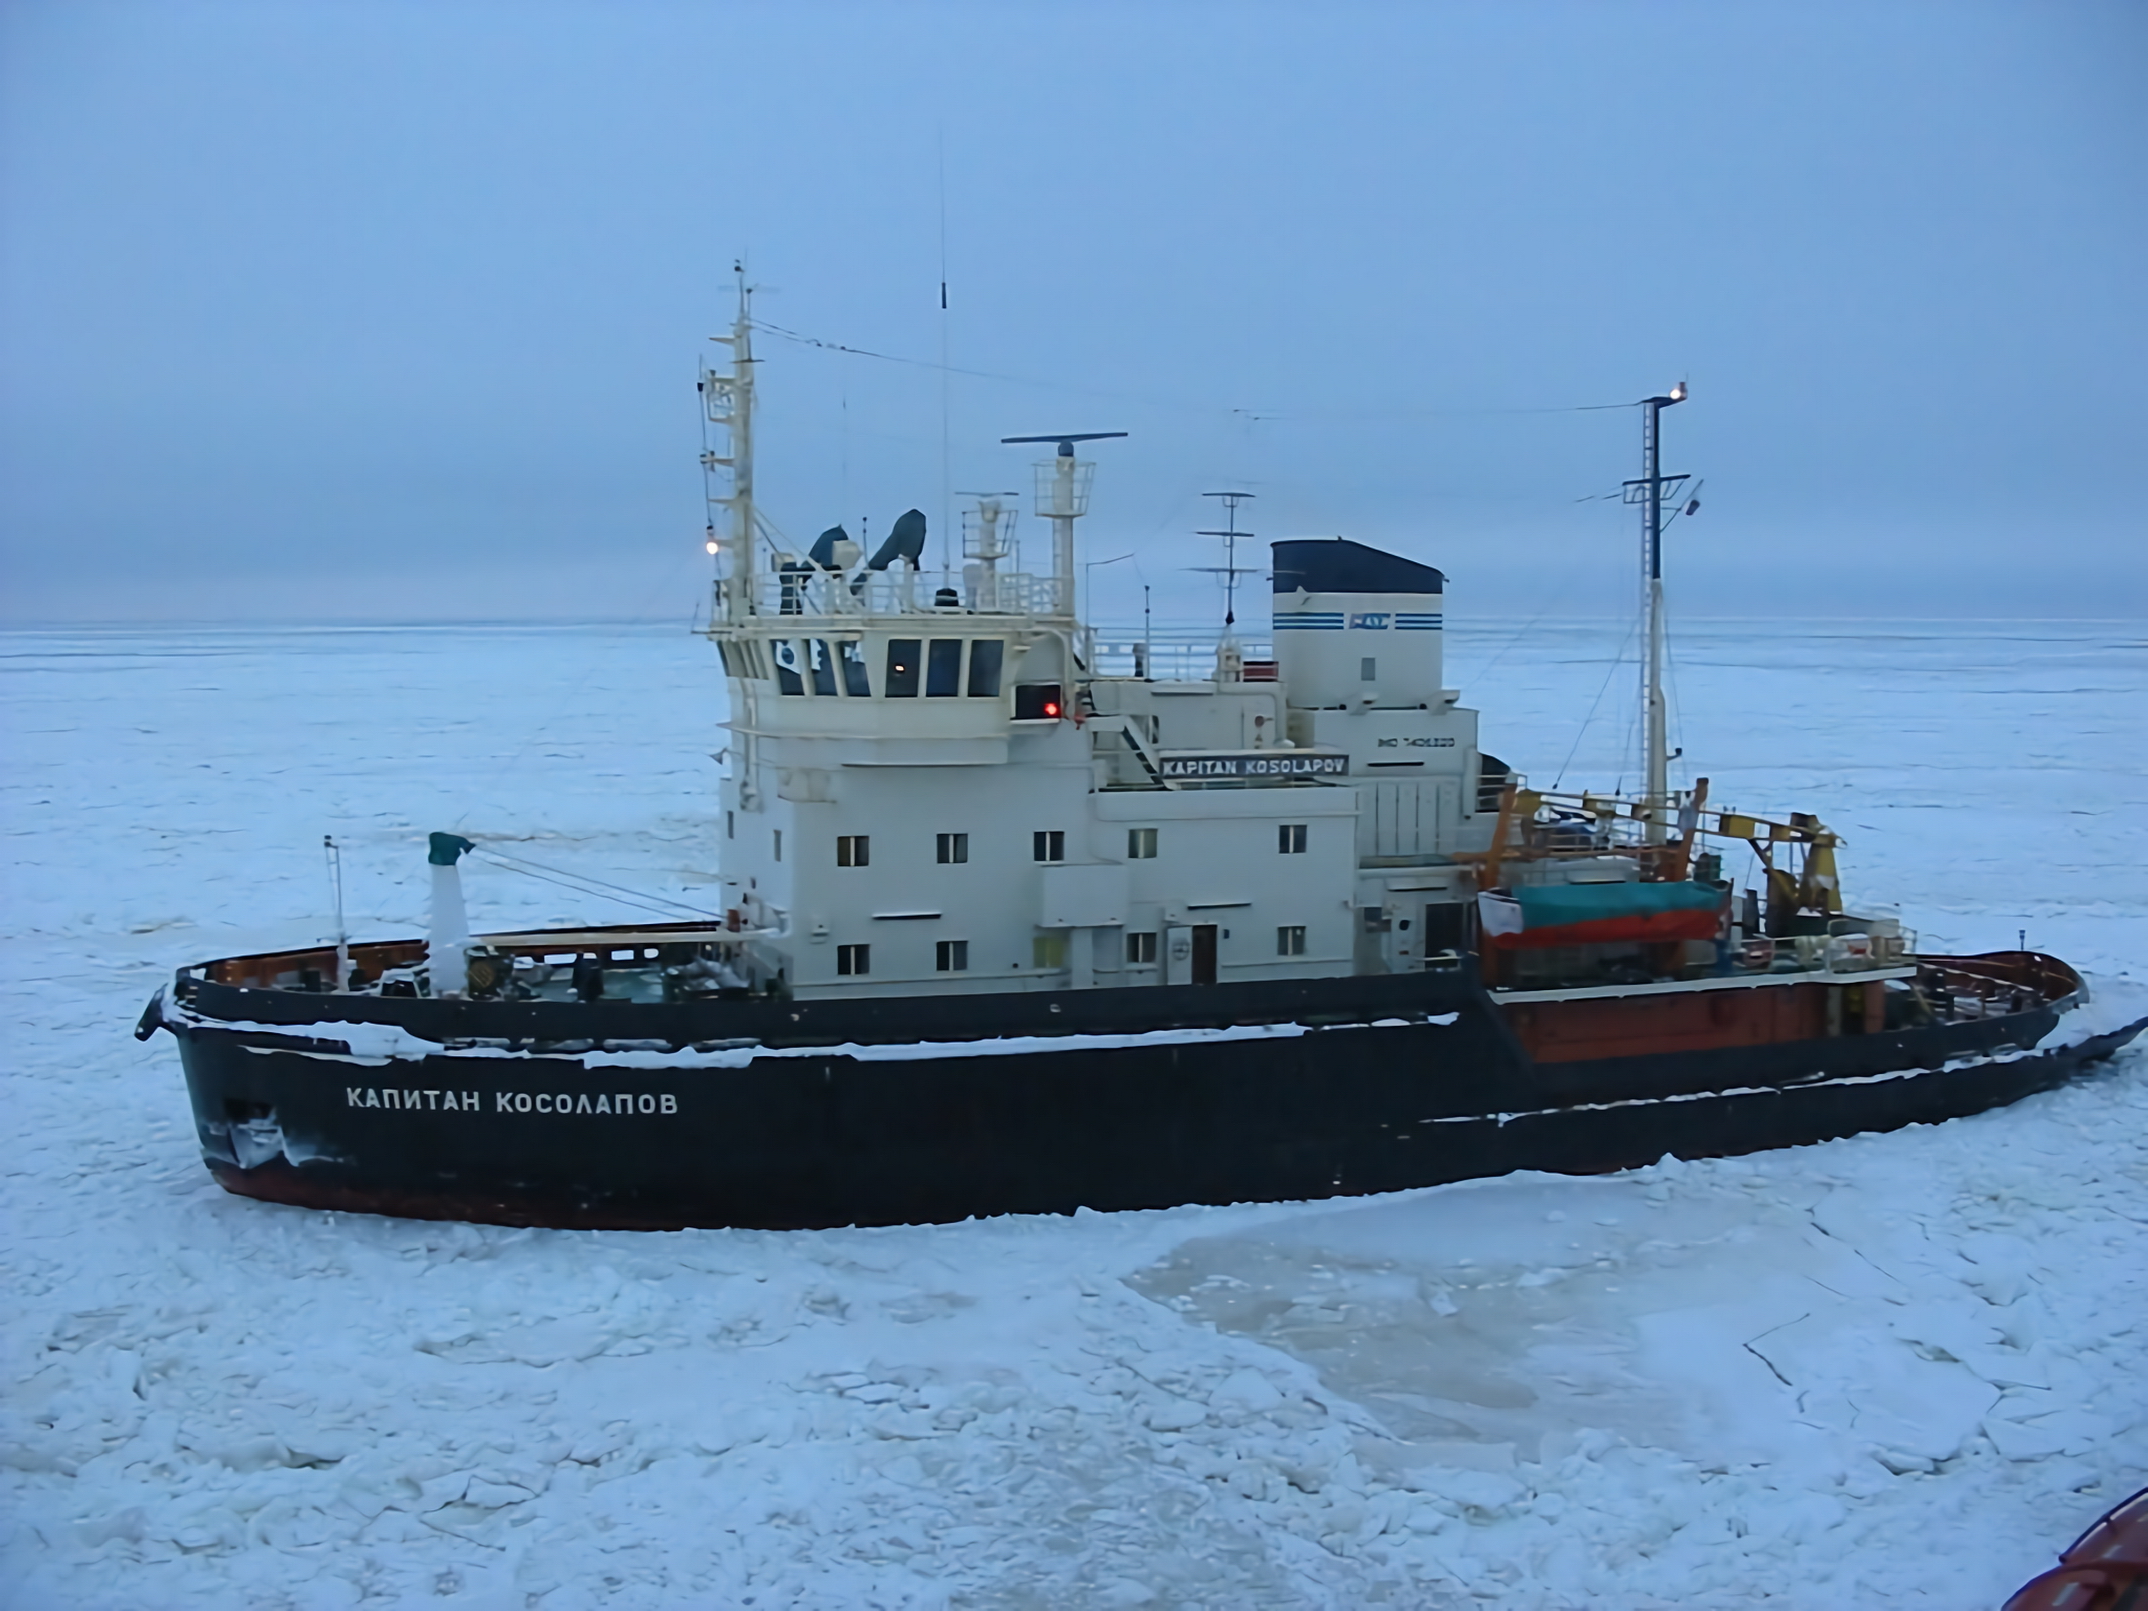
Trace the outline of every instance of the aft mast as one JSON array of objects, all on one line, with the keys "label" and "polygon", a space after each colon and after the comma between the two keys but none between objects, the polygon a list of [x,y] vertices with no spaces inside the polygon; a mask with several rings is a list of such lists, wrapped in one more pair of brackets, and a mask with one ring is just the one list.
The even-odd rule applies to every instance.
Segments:
[{"label": "aft mast", "polygon": [[1643,585],[1647,643],[1641,671],[1644,796],[1646,814],[1645,842],[1651,846],[1666,843],[1670,804],[1666,711],[1663,678],[1665,632],[1661,556],[1664,490],[1677,488],[1689,478],[1685,475],[1664,476],[1660,470],[1660,410],[1684,401],[1688,391],[1682,380],[1667,394],[1643,399],[1643,477],[1624,483],[1627,502],[1641,504],[1643,515]]}]

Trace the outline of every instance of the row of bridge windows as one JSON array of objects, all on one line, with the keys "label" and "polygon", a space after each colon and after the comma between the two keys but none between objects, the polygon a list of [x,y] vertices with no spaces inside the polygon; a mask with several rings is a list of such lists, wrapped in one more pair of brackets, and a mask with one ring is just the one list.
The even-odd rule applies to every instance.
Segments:
[{"label": "row of bridge windows", "polygon": [[[728,676],[767,681],[771,672],[780,694],[825,697],[872,698],[877,691],[862,639],[785,638],[768,640],[769,668],[762,665],[761,643],[750,640],[718,643]],[[1000,697],[1005,644],[1003,639],[897,638],[888,640],[877,680],[880,697]]]}]

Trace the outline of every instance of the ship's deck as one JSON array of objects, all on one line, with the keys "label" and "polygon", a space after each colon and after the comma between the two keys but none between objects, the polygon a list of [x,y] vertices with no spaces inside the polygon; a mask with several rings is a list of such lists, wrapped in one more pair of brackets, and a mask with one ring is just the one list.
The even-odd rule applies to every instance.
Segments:
[{"label": "ship's deck", "polygon": [[[1536,1057],[1598,1056],[1602,1042],[1628,1039],[1646,1023],[1711,1040],[1763,1042],[1988,1019],[2067,999],[2082,989],[2079,974],[2059,959],[2023,950],[1974,957],[1908,956],[1893,965],[1830,966],[1827,954],[1782,953],[1764,970],[1728,965],[1649,979],[1487,992]],[[740,987],[724,963],[749,936],[717,922],[502,933],[474,938],[473,1000],[570,1005],[602,1001],[607,1007],[769,999]],[[421,997],[425,941],[407,939],[349,945],[355,989],[335,992],[336,951],[328,946],[219,959],[181,970],[182,990],[189,979],[288,996]],[[1466,957],[1432,958],[1425,973],[1453,977],[1467,966]],[[1126,998],[1156,987],[1140,985],[1096,992]],[[965,994],[968,1007],[991,997]]]}]

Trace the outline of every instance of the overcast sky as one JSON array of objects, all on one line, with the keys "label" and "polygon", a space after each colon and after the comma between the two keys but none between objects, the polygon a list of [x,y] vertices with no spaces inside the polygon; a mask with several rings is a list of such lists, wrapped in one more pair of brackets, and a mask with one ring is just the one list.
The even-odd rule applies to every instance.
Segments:
[{"label": "overcast sky", "polygon": [[1687,379],[1692,400],[1667,415],[1668,467],[1705,477],[1702,512],[1672,529],[1673,603],[1694,614],[2147,614],[2148,6],[2124,3],[1132,5],[197,4],[14,0],[0,12],[5,611],[10,620],[689,616],[706,583],[695,371],[732,313],[731,261],[744,253],[768,322],[917,363],[841,355],[763,334],[761,497],[790,534],[925,509],[937,534],[956,491],[1026,487],[1032,451],[996,445],[1003,434],[1105,429],[1086,551],[1101,613],[1131,615],[1145,578],[1168,614],[1210,611],[1207,489],[1245,487],[1260,537],[1348,534],[1444,567],[1454,613],[1627,610],[1637,522],[1609,493],[1637,471],[1639,420],[1621,404]]}]

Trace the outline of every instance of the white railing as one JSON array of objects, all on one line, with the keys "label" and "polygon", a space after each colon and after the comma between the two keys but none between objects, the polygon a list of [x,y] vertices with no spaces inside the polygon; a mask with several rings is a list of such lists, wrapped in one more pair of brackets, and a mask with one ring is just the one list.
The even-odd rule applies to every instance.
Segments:
[{"label": "white railing", "polygon": [[[1122,677],[1141,675],[1155,681],[1205,681],[1215,676],[1219,627],[1171,624],[1153,626],[1146,634],[1147,654],[1143,655],[1144,634],[1141,628],[1118,625],[1091,628],[1093,649],[1090,665],[1100,675]],[[1237,639],[1243,658],[1257,669],[1275,658],[1272,644],[1265,633],[1258,637],[1241,636]]]},{"label": "white railing", "polygon": [[750,613],[756,616],[862,617],[943,613],[949,610],[1025,616],[1048,616],[1062,613],[1057,579],[1024,573],[988,572],[973,564],[960,571],[910,569],[899,566],[880,572],[861,569],[846,573],[813,568],[757,574],[749,584],[726,582],[719,596],[719,613],[729,604],[732,589],[744,589]]}]

